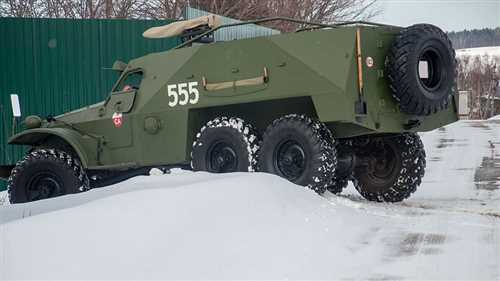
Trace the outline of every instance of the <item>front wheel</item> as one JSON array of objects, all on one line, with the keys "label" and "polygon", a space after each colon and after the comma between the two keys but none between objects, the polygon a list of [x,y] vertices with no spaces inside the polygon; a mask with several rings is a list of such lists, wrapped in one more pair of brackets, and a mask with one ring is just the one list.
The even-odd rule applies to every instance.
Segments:
[{"label": "front wheel", "polygon": [[220,117],[208,122],[199,132],[193,146],[191,157],[191,165],[194,171],[206,171],[212,173],[251,172],[255,171],[257,163],[256,157],[259,147],[257,134],[254,128],[243,120],[238,118],[234,118]]},{"label": "front wheel", "polygon": [[358,166],[354,172],[354,185],[358,192],[365,198],[371,201],[384,202],[399,202],[407,198],[414,192],[421,183],[424,173],[426,163],[424,147],[418,135],[414,134],[403,134],[401,135],[379,137],[371,137],[362,145],[355,146],[356,156],[363,161],[363,165]]},{"label": "front wheel", "polygon": [[26,155],[24,159],[18,162],[12,171],[8,181],[8,191],[11,204],[30,202],[84,191],[89,189],[89,181],[85,171],[79,161],[66,152],[54,149],[36,149]]}]

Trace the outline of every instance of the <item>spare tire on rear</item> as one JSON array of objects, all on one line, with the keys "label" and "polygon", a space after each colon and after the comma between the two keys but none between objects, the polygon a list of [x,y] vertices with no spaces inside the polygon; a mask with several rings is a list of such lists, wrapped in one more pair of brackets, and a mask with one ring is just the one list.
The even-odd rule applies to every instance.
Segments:
[{"label": "spare tire on rear", "polygon": [[391,89],[395,99],[399,101],[401,111],[413,115],[423,116],[438,112],[447,108],[455,89],[456,68],[455,53],[450,40],[442,30],[435,26],[427,24],[418,24],[403,29],[393,43],[388,56],[387,71]]}]

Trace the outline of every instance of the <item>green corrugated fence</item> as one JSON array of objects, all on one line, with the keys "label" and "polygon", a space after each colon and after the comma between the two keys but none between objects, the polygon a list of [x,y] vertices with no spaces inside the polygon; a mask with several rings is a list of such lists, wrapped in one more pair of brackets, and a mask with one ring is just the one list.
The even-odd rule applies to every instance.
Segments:
[{"label": "green corrugated fence", "polygon": [[[6,142],[12,129],[12,115],[10,103],[10,94],[19,94],[23,117],[33,114],[42,116],[55,115],[103,100],[107,95],[116,79],[116,74],[103,68],[110,68],[115,60],[127,61],[133,58],[149,53],[170,49],[179,43],[177,39],[150,40],[142,38],[142,32],[150,27],[170,23],[170,20],[153,21],[149,20],[107,20],[1,18],[0,19],[0,120],[0,164],[14,164],[23,154],[22,148],[7,146]],[[0,191],[5,187],[5,183],[0,180]]]}]

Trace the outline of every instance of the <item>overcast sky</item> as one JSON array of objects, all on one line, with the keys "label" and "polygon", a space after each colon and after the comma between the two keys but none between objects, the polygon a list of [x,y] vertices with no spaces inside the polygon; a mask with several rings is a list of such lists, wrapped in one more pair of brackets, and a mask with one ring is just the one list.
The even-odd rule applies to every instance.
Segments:
[{"label": "overcast sky", "polygon": [[460,31],[466,29],[478,29],[488,27],[500,27],[500,0],[419,0],[379,0],[378,6],[384,11],[381,15],[377,16],[374,20],[379,22],[404,26],[408,26],[417,23],[431,23],[437,25],[447,31]]}]

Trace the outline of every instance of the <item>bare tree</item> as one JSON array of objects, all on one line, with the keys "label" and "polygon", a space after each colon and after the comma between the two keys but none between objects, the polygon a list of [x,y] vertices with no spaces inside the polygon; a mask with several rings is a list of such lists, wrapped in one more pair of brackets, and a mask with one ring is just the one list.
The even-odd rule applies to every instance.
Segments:
[{"label": "bare tree", "polygon": [[499,112],[494,109],[494,99],[497,83],[500,79],[500,56],[491,56],[487,55],[479,55],[471,56],[467,55],[458,57],[457,71],[458,73],[457,81],[459,90],[464,90],[469,92],[469,97],[470,119],[486,119]]},{"label": "bare tree", "polygon": [[[106,18],[114,17],[115,18],[139,18],[140,16],[140,12],[142,5],[143,7],[143,2],[139,0],[115,0],[111,6],[111,15],[113,16],[106,16]],[[110,2],[113,0],[105,0]]]},{"label": "bare tree", "polygon": [[[243,20],[280,16],[325,23],[358,19],[368,19],[380,12],[374,5],[377,0],[0,0],[0,16],[70,18],[124,18],[177,19],[182,16],[183,8],[188,5],[217,14]],[[290,31],[301,26],[287,22],[277,22],[268,24],[283,31]]]},{"label": "bare tree", "polygon": [[193,0],[189,2],[191,6],[217,14],[234,18],[239,19],[253,18],[256,14],[263,13],[266,7],[266,4],[270,1],[266,0],[261,1],[257,0],[239,1],[241,0]]},{"label": "bare tree", "polygon": [[[371,19],[381,11],[375,6],[376,0],[248,0],[246,1],[238,0],[156,0],[150,1],[144,0],[144,16],[157,19],[162,18],[177,18],[181,16],[182,8],[188,4],[193,7],[197,8],[221,15],[244,20],[278,16],[325,23],[332,23],[338,21],[346,21],[360,19]],[[296,24],[287,22],[276,22],[268,25],[284,31],[290,31],[300,27]]]},{"label": "bare tree", "polygon": [[140,10],[141,17],[145,18],[160,19],[179,19],[182,15],[183,8],[187,5],[189,1],[185,0],[143,0]]},{"label": "bare tree", "polygon": [[40,12],[41,0],[0,0],[0,16],[23,17],[37,17],[42,16]]},{"label": "bare tree", "polygon": [[69,18],[76,18],[79,16],[74,13],[73,5],[74,6],[72,1],[62,0],[46,0],[41,2],[39,10],[44,17],[55,18],[62,18],[60,17]]},{"label": "bare tree", "polygon": [[[377,0],[268,0],[265,7],[260,11],[264,17],[279,16],[286,17],[315,22],[326,23],[332,23],[341,21],[364,20],[372,18],[380,12],[374,5]],[[297,24],[286,22],[271,24],[277,28],[284,31],[291,31],[299,27]],[[253,15],[254,17],[259,15]]]}]

